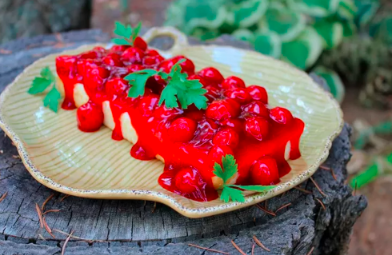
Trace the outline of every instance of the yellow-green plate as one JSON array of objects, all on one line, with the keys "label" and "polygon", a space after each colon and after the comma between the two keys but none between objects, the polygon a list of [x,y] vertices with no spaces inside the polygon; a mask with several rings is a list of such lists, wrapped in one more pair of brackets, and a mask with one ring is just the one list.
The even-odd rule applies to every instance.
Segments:
[{"label": "yellow-green plate", "polygon": [[140,161],[131,157],[129,153],[132,144],[124,140],[119,142],[111,140],[111,130],[105,127],[94,133],[84,133],[78,130],[75,117],[76,111],[67,111],[61,110],[56,114],[41,105],[43,96],[31,96],[27,91],[33,79],[43,67],[48,66],[55,72],[55,57],[62,54],[76,54],[90,49],[97,45],[87,45],[77,49],[50,55],[39,60],[30,66],[9,85],[1,95],[0,102],[0,126],[15,143],[24,164],[33,177],[45,186],[63,193],[82,197],[104,199],[130,199],[149,200],[164,203],[185,216],[195,218],[209,216],[249,206],[270,198],[290,189],[310,177],[327,157],[332,141],[339,133],[343,127],[342,113],[337,103],[330,94],[323,91],[307,74],[279,61],[255,52],[222,46],[188,46],[186,37],[175,29],[167,27],[150,29],[144,37],[149,42],[156,36],[169,35],[175,39],[175,44],[171,50],[160,52],[166,57],[182,54],[192,59],[198,70],[208,66],[213,66],[219,69],[225,76],[234,75],[241,77],[248,85],[255,84],[264,86],[268,91],[271,106],[282,106],[287,108],[304,121],[306,126],[300,144],[302,159],[290,162],[293,169],[276,188],[264,194],[248,194],[244,203],[224,203],[218,200],[207,202],[196,202],[170,192],[160,187],[157,180],[165,165],[159,161]]}]

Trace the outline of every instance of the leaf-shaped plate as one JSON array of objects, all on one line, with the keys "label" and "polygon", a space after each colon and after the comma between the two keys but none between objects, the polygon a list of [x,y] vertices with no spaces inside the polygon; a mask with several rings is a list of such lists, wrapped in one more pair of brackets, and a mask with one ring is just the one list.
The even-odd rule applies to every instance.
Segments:
[{"label": "leaf-shaped plate", "polygon": [[264,194],[249,194],[244,203],[224,203],[219,200],[204,202],[196,202],[165,190],[158,184],[157,179],[163,169],[163,164],[159,160],[147,161],[139,161],[129,155],[131,144],[125,140],[118,142],[111,140],[111,130],[103,128],[94,133],[84,133],[78,130],[76,122],[76,111],[67,111],[61,110],[56,114],[42,106],[42,96],[30,96],[27,91],[33,79],[43,67],[48,66],[55,72],[55,57],[62,54],[76,54],[90,49],[97,45],[87,45],[77,49],[50,55],[39,60],[27,68],[5,89],[0,98],[0,126],[13,141],[17,147],[23,162],[27,169],[35,179],[44,185],[60,192],[76,196],[101,199],[130,199],[149,200],[164,203],[185,216],[195,218],[209,216],[230,211],[249,206],[270,198],[294,187],[311,176],[322,162],[327,158],[332,141],[339,133],[343,127],[342,113],[337,103],[330,94],[323,91],[307,74],[292,67],[285,63],[252,51],[241,50],[232,47],[216,46],[189,46],[185,35],[173,28],[152,28],[144,36],[148,42],[157,36],[168,35],[174,38],[175,44],[170,51],[160,51],[166,57],[182,54],[193,60],[197,69],[213,66],[221,70],[225,76],[236,75],[244,79],[247,84],[258,84],[266,87],[270,96],[270,105],[286,107],[303,120],[306,126],[300,144],[302,159],[290,162],[293,171],[282,178],[282,182],[274,189]]}]

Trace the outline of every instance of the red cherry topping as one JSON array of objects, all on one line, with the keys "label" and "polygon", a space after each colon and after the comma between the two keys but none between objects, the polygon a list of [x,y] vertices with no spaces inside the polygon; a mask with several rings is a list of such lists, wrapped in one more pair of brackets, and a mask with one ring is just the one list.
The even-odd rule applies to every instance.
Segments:
[{"label": "red cherry topping", "polygon": [[151,88],[153,92],[157,94],[161,94],[162,90],[163,90],[167,83],[167,82],[158,75],[153,75],[155,76],[151,77],[147,80],[146,87]]},{"label": "red cherry topping", "polygon": [[146,68],[142,65],[138,64],[132,64],[128,66],[128,71],[132,73],[133,72],[139,71],[144,69]]},{"label": "red cherry topping", "polygon": [[227,119],[222,122],[222,125],[225,126],[232,128],[238,133],[240,134],[245,128],[245,126],[242,120],[237,118],[232,118],[234,119]]},{"label": "red cherry topping", "polygon": [[237,146],[239,142],[239,135],[231,128],[225,128],[221,130],[214,136],[213,140],[213,144],[217,145],[221,145],[228,146],[232,148],[238,147]]},{"label": "red cherry topping", "polygon": [[187,118],[183,117],[177,119],[172,122],[170,127],[169,128],[168,132],[170,137],[172,141],[177,142],[186,142],[190,141],[193,137],[196,129],[196,124],[194,120]]},{"label": "red cherry topping", "polygon": [[145,42],[143,38],[139,37],[137,37],[134,42],[134,47],[136,47],[142,50],[143,51],[145,51],[146,50],[148,46],[146,42]]},{"label": "red cherry topping", "polygon": [[77,61],[77,57],[75,56],[61,55],[63,56],[58,56],[56,59],[56,68],[59,75],[61,75],[68,76],[70,73],[75,67],[75,65]]},{"label": "red cherry topping", "polygon": [[110,53],[102,59],[102,62],[108,65],[113,66],[122,66],[121,57],[116,53]]},{"label": "red cherry topping", "polygon": [[222,88],[226,89],[226,90],[230,89],[239,88],[245,88],[245,84],[243,80],[241,78],[234,76],[230,76],[225,79],[222,84]]},{"label": "red cherry topping", "polygon": [[202,87],[206,87],[208,84],[208,82],[202,77],[196,74],[193,74],[189,76],[188,79],[189,80],[199,80],[202,85],[204,86]]},{"label": "red cherry topping", "polygon": [[251,182],[256,185],[273,185],[278,183],[279,181],[279,173],[277,164],[275,159],[271,157],[266,156],[259,159],[252,165],[251,170]]},{"label": "red cherry topping", "polygon": [[148,56],[144,57],[143,61],[143,65],[148,66],[146,67],[151,67],[159,65],[164,59],[163,57],[159,55],[154,55],[156,56]]},{"label": "red cherry topping", "polygon": [[206,116],[209,118],[220,121],[229,118],[233,118],[238,116],[240,111],[240,105],[235,101],[231,99],[225,99],[223,100],[217,100],[211,103],[208,107],[206,111]]},{"label": "red cherry topping", "polygon": [[222,157],[228,154],[233,154],[233,152],[231,148],[227,146],[221,146],[215,145],[210,149],[209,154],[210,156],[214,162],[221,163],[222,161]]},{"label": "red cherry topping", "polygon": [[265,139],[269,132],[269,126],[268,121],[263,118],[259,117],[251,117],[246,119],[245,128],[246,131],[257,140],[261,141]]},{"label": "red cherry topping", "polygon": [[177,115],[182,114],[183,112],[181,109],[177,108],[167,108],[164,104],[160,106],[155,110],[154,116],[160,119],[164,119],[173,118]]},{"label": "red cherry topping", "polygon": [[95,67],[91,67],[86,69],[85,71],[84,80],[84,84],[86,88],[92,91],[94,91],[103,84],[105,77],[106,79],[109,75],[109,71],[101,66],[97,66]]},{"label": "red cherry topping", "polygon": [[148,49],[145,51],[145,55],[148,56],[153,56],[160,55],[158,51],[153,49]]},{"label": "red cherry topping", "polygon": [[81,59],[96,59],[102,54],[97,53],[99,52],[92,51],[88,51],[88,52],[83,53],[79,55]]},{"label": "red cherry topping", "polygon": [[210,103],[215,100],[219,98],[220,94],[220,90],[217,87],[210,85],[206,86],[205,88],[207,91],[208,92],[204,95],[208,98],[208,102]]},{"label": "red cherry topping", "polygon": [[129,87],[128,82],[121,78],[114,78],[109,80],[108,80],[105,85],[105,90],[106,94],[110,97],[113,97],[114,95],[118,96],[124,94],[126,94],[125,93]]},{"label": "red cherry topping", "polygon": [[188,74],[189,75],[193,74],[195,70],[195,67],[192,61],[183,56],[179,56],[172,58],[162,62],[159,67],[159,69],[167,73],[169,73],[171,70],[174,64],[176,64],[179,60],[184,59],[185,59],[185,62],[181,63],[180,65],[182,69],[182,72],[184,72]]},{"label": "red cherry topping", "polygon": [[230,89],[225,91],[224,95],[228,98],[234,99],[235,100],[241,104],[248,103],[250,100],[251,99],[246,89],[242,88],[233,88],[235,89]]},{"label": "red cherry topping", "polygon": [[224,78],[222,75],[216,68],[212,67],[208,67],[201,70],[200,70],[198,74],[206,80],[210,81],[214,83],[219,84],[223,82]]},{"label": "red cherry topping", "polygon": [[184,193],[191,193],[199,189],[201,177],[199,173],[195,170],[191,168],[187,167],[189,168],[184,168],[179,171],[175,176],[174,181],[176,188],[180,191]]},{"label": "red cherry topping", "polygon": [[139,103],[139,109],[142,113],[143,116],[151,116],[154,110],[157,108],[159,100],[159,96],[155,94],[153,94],[147,93],[148,89],[146,88],[144,96],[141,99]]},{"label": "red cherry topping", "polygon": [[254,101],[244,106],[243,107],[243,112],[252,114],[261,116],[267,118],[269,117],[269,111],[263,103],[259,101]]},{"label": "red cherry topping", "polygon": [[126,49],[130,48],[130,46],[124,45],[114,45],[114,47],[113,45],[109,51],[112,52],[116,52],[120,53],[125,51]]},{"label": "red cherry topping", "polygon": [[101,107],[90,101],[88,102],[77,109],[77,120],[79,129],[85,132],[93,132],[98,130],[102,126],[104,118],[103,112]]},{"label": "red cherry topping", "polygon": [[121,56],[121,57],[124,62],[128,62],[129,64],[140,63],[141,63],[144,56],[144,52],[140,49],[135,47],[131,47],[126,50],[125,50]]},{"label": "red cherry topping", "polygon": [[293,117],[290,111],[285,108],[281,107],[276,107],[270,110],[270,117],[276,122],[282,124],[287,124],[291,122],[293,118]]},{"label": "red cherry topping", "polygon": [[266,89],[263,87],[255,85],[254,85],[247,87],[247,90],[252,99],[254,100],[263,102],[264,104],[268,104],[268,95]]}]

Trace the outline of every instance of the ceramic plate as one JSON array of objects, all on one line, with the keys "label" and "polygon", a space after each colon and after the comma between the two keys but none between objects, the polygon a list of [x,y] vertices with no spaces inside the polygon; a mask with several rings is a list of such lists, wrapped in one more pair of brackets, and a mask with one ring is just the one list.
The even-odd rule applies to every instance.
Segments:
[{"label": "ceramic plate", "polygon": [[287,64],[255,52],[222,46],[189,46],[185,35],[172,28],[153,28],[144,35],[147,42],[157,36],[168,35],[174,38],[175,44],[170,51],[159,51],[166,57],[182,54],[194,61],[197,70],[209,66],[213,66],[219,69],[224,76],[235,75],[245,80],[246,84],[256,84],[264,86],[268,91],[271,106],[284,106],[305,122],[305,128],[300,145],[302,156],[299,160],[291,161],[292,171],[282,178],[282,182],[274,189],[264,194],[248,194],[244,203],[224,203],[219,200],[204,202],[196,202],[165,190],[159,186],[157,180],[165,165],[159,161],[138,161],[129,155],[131,144],[125,140],[118,142],[111,140],[111,129],[103,128],[94,133],[84,133],[78,130],[76,122],[76,111],[68,111],[60,110],[57,114],[42,106],[43,96],[31,96],[27,91],[33,79],[43,67],[48,66],[55,72],[55,57],[62,54],[77,54],[90,49],[98,45],[87,45],[77,49],[50,55],[39,60],[27,68],[3,92],[0,99],[0,126],[15,143],[26,168],[37,181],[50,188],[63,193],[81,197],[103,199],[133,199],[157,201],[166,204],[183,215],[195,218],[209,216],[226,212],[249,206],[270,198],[290,189],[299,184],[311,176],[322,162],[327,158],[332,141],[339,133],[343,126],[342,113],[337,103],[332,96],[321,89],[307,74],[292,67]]}]

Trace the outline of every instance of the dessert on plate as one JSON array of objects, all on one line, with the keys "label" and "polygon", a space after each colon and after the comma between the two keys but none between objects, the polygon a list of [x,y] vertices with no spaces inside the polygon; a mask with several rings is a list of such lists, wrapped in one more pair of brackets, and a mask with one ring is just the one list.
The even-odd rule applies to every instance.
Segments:
[{"label": "dessert on plate", "polygon": [[147,43],[140,37],[132,35],[132,41],[123,45],[115,45],[108,49],[97,47],[78,55],[61,55],[56,58],[56,69],[58,77],[56,84],[58,90],[63,96],[61,107],[66,110],[76,109],[77,125],[82,132],[94,132],[105,126],[112,129],[112,139],[117,141],[125,139],[133,143],[130,152],[131,156],[140,160],[149,160],[158,159],[166,165],[157,182],[165,189],[197,201],[209,201],[218,198],[218,191],[227,187],[242,190],[247,184],[251,190],[260,191],[259,187],[275,185],[280,182],[280,178],[290,171],[288,160],[298,159],[301,155],[299,148],[300,138],[304,129],[304,122],[283,107],[269,107],[268,102],[268,93],[262,86],[247,84],[239,77],[234,76],[224,77],[220,71],[213,67],[196,70],[194,63],[185,56],[176,56],[166,59],[156,50],[148,47]]}]

